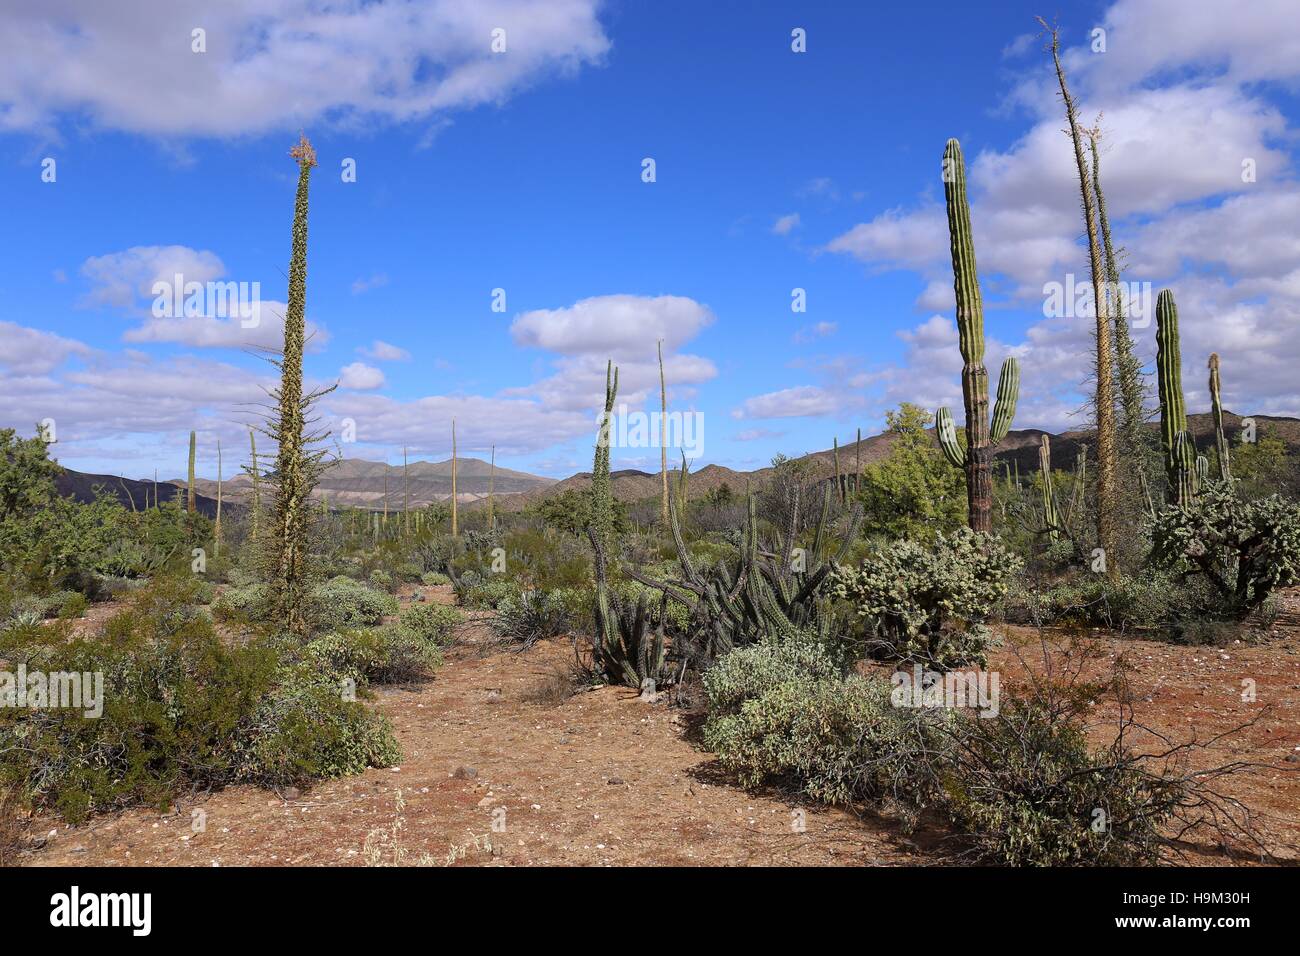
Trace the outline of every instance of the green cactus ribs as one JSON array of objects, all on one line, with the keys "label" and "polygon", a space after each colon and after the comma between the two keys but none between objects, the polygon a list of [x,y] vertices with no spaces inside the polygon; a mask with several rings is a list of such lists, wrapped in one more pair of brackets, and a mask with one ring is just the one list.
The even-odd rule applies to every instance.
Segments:
[{"label": "green cactus ribs", "polygon": [[959,142],[951,138],[945,147],[942,170],[953,273],[959,345],[963,361],[962,386],[965,415],[965,447],[960,443],[950,411],[945,407],[937,410],[935,424],[942,450],[950,463],[966,471],[969,527],[985,534],[992,531],[992,446],[1001,442],[1011,427],[1019,392],[1019,367],[1016,358],[1008,357],[1002,365],[991,425],[989,419],[988,373],[983,363],[985,347],[982,305],[966,189],[964,163]]}]

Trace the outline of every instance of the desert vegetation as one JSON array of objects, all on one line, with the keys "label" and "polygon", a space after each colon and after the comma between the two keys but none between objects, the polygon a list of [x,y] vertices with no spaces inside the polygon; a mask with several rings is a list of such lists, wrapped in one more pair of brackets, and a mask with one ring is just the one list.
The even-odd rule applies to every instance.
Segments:
[{"label": "desert vegetation", "polygon": [[[23,821],[40,817],[72,822],[242,784],[278,792],[400,764],[403,750],[376,700],[379,688],[434,682],[470,626],[490,627],[494,652],[520,655],[558,643],[571,661],[526,700],[555,708],[589,688],[698,716],[696,739],[734,788],[773,789],[801,803],[852,808],[941,834],[935,857],[1014,865],[1103,865],[1178,862],[1199,840],[1254,860],[1292,857],[1230,784],[1264,765],[1213,749],[1255,719],[1209,739],[1155,733],[1137,717],[1122,662],[1102,656],[1088,636],[1173,645],[1263,641],[1282,594],[1300,579],[1300,508],[1294,496],[1292,449],[1266,432],[1234,434],[1222,403],[1220,359],[1208,355],[1211,428],[1196,435],[1185,409],[1176,289],[1159,293],[1154,391],[1133,354],[1103,196],[1095,131],[1080,125],[1054,43],[1052,50],[1077,163],[1095,297],[1094,352],[1079,359],[1096,373],[1091,427],[1076,436],[1072,460],[1053,459],[1051,436],[1013,430],[1021,383],[1017,358],[1003,362],[991,403],[975,236],[960,143],[949,139],[940,155],[959,334],[964,421],[906,403],[888,414],[888,451],[863,464],[861,435],[851,451],[831,435],[831,454],[779,457],[744,486],[702,485],[685,463],[671,470],[666,446],[649,494],[618,496],[609,452],[620,372],[611,359],[589,479],[511,509],[497,491],[495,445],[486,499],[468,504],[457,495],[456,422],[450,423],[452,496],[417,507],[404,486],[399,511],[333,506],[314,492],[334,457],[303,384],[310,177],[317,158],[305,135],[290,153],[297,167],[283,348],[266,418],[249,428],[251,497],[226,499],[219,474],[215,517],[196,506],[195,435],[190,432],[185,493],[137,504],[102,486],[90,502],[57,494],[58,465],[44,436],[0,431],[0,656],[5,672],[101,676],[101,714],[43,706],[0,709],[0,862],[19,858]],[[366,844],[366,859],[409,863],[396,825]],[[1027,665],[999,682],[995,656]],[[663,353],[656,344],[662,409],[668,410]]]}]

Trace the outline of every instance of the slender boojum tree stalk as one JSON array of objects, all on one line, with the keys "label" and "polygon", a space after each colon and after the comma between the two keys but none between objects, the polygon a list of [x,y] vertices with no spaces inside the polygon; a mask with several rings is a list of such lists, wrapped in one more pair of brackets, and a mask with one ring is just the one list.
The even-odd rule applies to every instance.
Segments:
[{"label": "slender boojum tree stalk", "polygon": [[1051,36],[1050,50],[1060,90],[1064,103],[1077,166],[1089,252],[1095,308],[1096,386],[1094,405],[1097,427],[1097,539],[1106,557],[1106,574],[1113,579],[1118,576],[1118,454],[1116,434],[1114,388],[1115,376],[1113,364],[1110,321],[1105,293],[1106,276],[1098,234],[1097,219],[1093,192],[1090,186],[1075,102],[1069,90],[1060,57],[1058,32],[1040,18],[1038,19]]}]

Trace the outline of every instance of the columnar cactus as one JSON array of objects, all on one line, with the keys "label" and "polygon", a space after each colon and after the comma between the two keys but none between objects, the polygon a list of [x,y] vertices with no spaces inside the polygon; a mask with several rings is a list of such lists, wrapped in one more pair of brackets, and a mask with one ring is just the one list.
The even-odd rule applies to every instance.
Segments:
[{"label": "columnar cactus", "polygon": [[942,407],[936,415],[936,427],[946,458],[966,471],[969,527],[978,532],[992,531],[991,446],[1005,437],[1013,419],[1019,384],[1018,362],[1010,357],[1002,365],[992,429],[989,424],[988,374],[984,364],[984,339],[982,306],[966,190],[964,163],[959,142],[950,138],[944,152],[943,174],[960,345],[964,362],[962,381],[966,421],[966,446],[964,450],[958,442],[950,411]]},{"label": "columnar cactus", "polygon": [[187,511],[192,514],[196,511],[195,488],[196,435],[195,431],[191,431],[189,438],[187,493]]},{"label": "columnar cactus", "polygon": [[1049,538],[1054,541],[1059,537],[1060,519],[1056,501],[1051,465],[1050,437],[1044,433],[1040,439],[1039,458],[1042,488],[1042,502],[1045,528]]},{"label": "columnar cactus", "polygon": [[842,475],[838,442],[838,438],[834,436],[833,441],[834,469],[835,469],[835,486],[837,495],[843,504],[845,498],[845,486],[844,479]]},{"label": "columnar cactus", "polygon": [[1224,429],[1220,376],[1220,363],[1218,353],[1211,353],[1209,360],[1209,388],[1212,404],[1212,410],[1215,433],[1216,450],[1219,478],[1226,481],[1231,478],[1229,446]]},{"label": "columnar cactus", "polygon": [[1160,292],[1157,299],[1157,370],[1161,417],[1161,439],[1172,502],[1181,504],[1188,503],[1195,496],[1197,483],[1194,442],[1188,428],[1181,379],[1181,359],[1177,309],[1172,292],[1167,289]]},{"label": "columnar cactus", "polygon": [[217,480],[217,491],[216,514],[214,526],[214,554],[219,557],[222,537],[221,519],[222,515],[223,493],[222,454],[220,439],[217,443],[218,469]]},{"label": "columnar cactus", "polygon": [[452,451],[451,474],[450,530],[452,537],[458,536],[458,504],[457,473],[457,451],[455,421],[453,418],[452,423]]}]

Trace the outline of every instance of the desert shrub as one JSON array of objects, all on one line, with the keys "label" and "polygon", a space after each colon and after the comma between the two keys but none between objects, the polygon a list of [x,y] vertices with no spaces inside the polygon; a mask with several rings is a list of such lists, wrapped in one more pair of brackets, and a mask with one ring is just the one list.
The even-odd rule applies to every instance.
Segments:
[{"label": "desert shrub", "polygon": [[394,589],[394,578],[393,574],[386,570],[377,568],[371,571],[368,577],[369,584],[375,589],[391,593]]},{"label": "desert shrub", "polygon": [[213,603],[212,610],[215,617],[220,620],[234,620],[253,621],[261,619],[268,613],[269,603],[269,589],[265,583],[252,583],[229,587],[219,595]]},{"label": "desert shrub", "polygon": [[1182,765],[1189,745],[1171,745],[1164,754],[1136,754],[1125,742],[1132,716],[1122,715],[1117,736],[1107,748],[1089,749],[1083,722],[1091,704],[1106,691],[1106,685],[1032,678],[1023,696],[996,700],[990,710],[896,706],[888,681],[845,672],[828,647],[804,640],[750,645],[723,656],[703,676],[708,705],[703,741],[745,785],[782,784],[821,802],[840,804],[866,801],[898,811],[909,824],[929,810],[960,835],[963,853],[979,861],[1012,865],[1124,865],[1156,863],[1177,854],[1176,843],[1165,836],[1164,829],[1183,834],[1202,827],[1218,834],[1252,835],[1248,817],[1235,802],[1216,793],[1211,782],[1240,768],[1239,763],[1190,774]]},{"label": "desert shrub", "polygon": [[1154,525],[1152,560],[1156,565],[1185,578],[1202,578],[1212,590],[1213,598],[1200,610],[1221,617],[1242,620],[1277,590],[1300,581],[1300,507],[1276,494],[1254,501],[1243,498],[1233,482],[1206,482],[1197,497],[1187,504],[1171,506],[1158,515]]},{"label": "desert shrub", "polygon": [[397,614],[399,606],[397,599],[391,595],[346,577],[338,576],[313,588],[310,594],[309,618],[317,632],[357,629],[378,624],[384,616]]},{"label": "desert shrub", "polygon": [[908,540],[899,541],[867,557],[858,568],[839,568],[833,573],[829,596],[847,603],[853,616],[866,625],[871,650],[893,659],[918,662],[941,670],[967,663],[983,661],[988,632],[977,626],[1004,596],[1021,562],[995,537],[962,529],[949,536],[937,535],[933,547]]},{"label": "desert shrub", "polygon": [[519,584],[511,579],[499,576],[484,577],[472,576],[468,572],[461,579],[462,587],[458,594],[461,603],[469,607],[482,608],[498,608],[503,601],[516,598],[523,590]]},{"label": "desert shrub", "polygon": [[22,797],[17,786],[0,785],[0,867],[16,866],[23,842],[30,820],[27,810],[23,805]]},{"label": "desert shrub", "polygon": [[451,644],[455,627],[464,621],[464,615],[452,606],[433,603],[412,605],[402,612],[400,620],[403,625],[425,640],[444,646]]},{"label": "desert shrub", "polygon": [[450,580],[444,573],[430,571],[426,571],[420,575],[420,579],[421,583],[428,587],[443,586],[450,584]]},{"label": "desert shrub", "polygon": [[137,606],[113,616],[98,636],[51,640],[47,629],[5,632],[0,657],[33,670],[102,674],[102,714],[87,720],[83,710],[0,708],[0,786],[18,786],[34,803],[75,821],[95,812],[141,803],[165,806],[179,792],[243,781],[271,785],[359,771],[369,765],[387,765],[397,753],[386,722],[340,692],[340,675],[314,660],[297,660],[286,646],[266,638],[233,647],[223,644],[205,617],[189,618],[180,623]]},{"label": "desert shrub", "polygon": [[308,783],[312,780],[354,775],[370,767],[387,767],[400,760],[400,750],[388,721],[341,692],[339,675],[305,664],[294,664],[278,669],[276,691],[263,697],[247,722],[246,736],[242,736],[236,750],[236,779],[271,787]]},{"label": "desert shrub", "polygon": [[1100,573],[1081,572],[1047,585],[1021,579],[1009,590],[1003,605],[1003,613],[1008,621],[1029,624],[1095,626],[1118,630],[1159,628],[1179,621],[1204,600],[1203,589],[1179,580],[1169,573],[1149,568],[1132,573],[1121,572],[1115,581]]},{"label": "desert shrub", "polygon": [[528,646],[537,641],[567,633],[570,623],[568,607],[551,593],[530,590],[519,592],[502,600],[497,606],[497,613],[490,624],[500,637]]},{"label": "desert shrub", "polygon": [[1012,866],[1129,865],[1157,863],[1162,843],[1160,829],[1186,795],[1181,779],[1150,772],[1122,746],[1098,752],[1091,751],[1076,713],[1033,695],[1005,702],[993,719],[964,716],[952,734],[960,746],[948,748],[939,774],[943,790],[942,808],[949,821],[966,835],[975,854],[982,859]]},{"label": "desert shrub", "polygon": [[211,601],[212,589],[211,584],[187,571],[161,575],[133,593],[128,606],[131,613],[143,619],[154,636],[163,636],[180,631],[194,621],[211,621],[211,615],[199,605]]},{"label": "desert shrub", "polygon": [[922,799],[919,781],[914,780],[917,754],[925,751],[916,741],[925,731],[922,722],[936,715],[892,707],[890,684],[881,678],[841,677],[841,667],[821,645],[808,641],[752,644],[723,656],[704,674],[710,713],[704,729],[704,744],[718,754],[721,763],[749,787],[772,782],[795,787],[812,799],[836,805],[908,790],[914,799]]},{"label": "desert shrub", "polygon": [[320,662],[323,667],[360,685],[366,683],[405,683],[430,677],[442,661],[437,644],[400,623],[390,623],[371,629],[337,632],[313,639],[307,646],[307,654],[311,660]]}]

